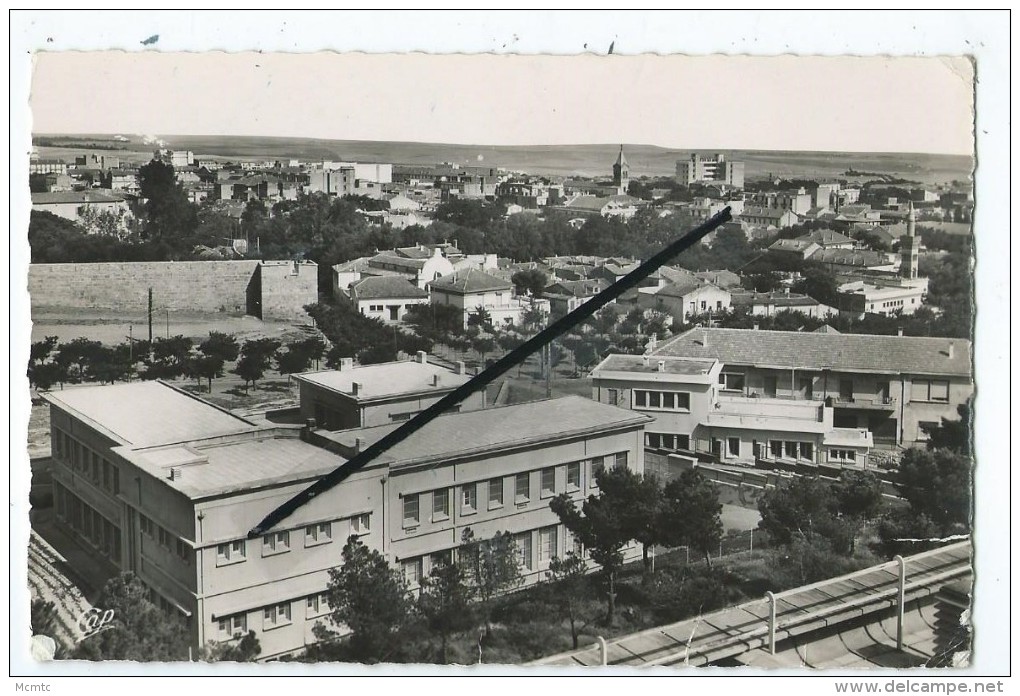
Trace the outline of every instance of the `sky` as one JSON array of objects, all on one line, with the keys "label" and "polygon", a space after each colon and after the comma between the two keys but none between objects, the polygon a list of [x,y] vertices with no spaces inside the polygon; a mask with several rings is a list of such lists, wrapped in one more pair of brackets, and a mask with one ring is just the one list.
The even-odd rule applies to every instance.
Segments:
[{"label": "sky", "polygon": [[973,68],[968,59],[928,57],[674,56],[427,55],[423,54],[158,52],[36,52],[32,77],[30,104],[34,133],[84,133],[176,135],[249,135],[501,145],[604,143],[640,143],[680,149],[708,148],[971,154],[973,150]]}]

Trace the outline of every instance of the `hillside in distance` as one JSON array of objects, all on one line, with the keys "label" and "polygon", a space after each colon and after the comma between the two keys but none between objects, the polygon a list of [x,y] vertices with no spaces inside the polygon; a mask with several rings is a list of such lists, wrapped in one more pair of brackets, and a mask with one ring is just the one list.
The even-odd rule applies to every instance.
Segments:
[{"label": "hillside in distance", "polygon": [[[556,177],[583,176],[608,176],[619,149],[619,144],[495,146],[405,142],[337,140],[286,137],[165,135],[161,137],[171,149],[195,151],[196,156],[227,160],[299,159],[305,162],[325,159],[403,164],[431,164],[441,162],[499,167],[509,170]],[[928,184],[970,179],[973,168],[972,158],[966,156],[916,153],[868,153],[728,150],[696,150],[705,153],[724,152],[728,158],[745,162],[745,176],[750,179],[765,177],[839,177],[849,170],[887,174]],[[632,178],[644,176],[674,176],[677,159],[687,158],[694,150],[669,149],[651,145],[624,144]],[[130,135],[127,142],[116,142],[124,160],[145,161],[151,154],[151,146],[143,142],[142,136]],[[40,157],[67,157],[66,148],[38,147]],[[76,135],[81,140],[113,139],[112,135]]]}]

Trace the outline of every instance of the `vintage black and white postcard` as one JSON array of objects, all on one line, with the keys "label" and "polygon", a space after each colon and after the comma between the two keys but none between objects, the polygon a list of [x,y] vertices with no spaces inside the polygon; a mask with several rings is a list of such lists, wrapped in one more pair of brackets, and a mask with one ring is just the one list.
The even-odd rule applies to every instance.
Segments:
[{"label": "vintage black and white postcard", "polygon": [[[975,572],[975,555],[1007,542],[984,525],[1009,509],[994,448],[980,434],[997,407],[994,386],[975,373],[976,356],[1005,344],[1001,327],[975,333],[975,321],[1002,322],[995,307],[976,302],[976,272],[993,273],[1007,237],[993,200],[975,194],[977,179],[1004,175],[978,166],[975,115],[984,59],[959,47],[898,51],[757,49],[746,42],[650,53],[619,32],[606,44],[566,45],[566,55],[516,49],[355,52],[362,44],[210,39],[184,48],[177,23],[122,43],[82,46],[65,23],[55,44],[31,46],[27,130],[12,133],[12,288],[27,331],[12,334],[12,405],[24,418],[12,432],[12,515],[25,518],[11,546],[13,595],[26,622],[12,621],[11,655],[34,680],[130,667],[137,674],[220,674],[254,662],[256,673],[309,674],[378,665],[445,675],[526,665],[535,675],[630,667],[612,673],[727,674],[961,675],[1002,670],[1001,651],[975,631],[975,600],[1003,569]],[[407,21],[385,13],[312,15],[320,23]],[[928,27],[954,15],[920,15]],[[558,27],[571,15],[544,13]]]}]

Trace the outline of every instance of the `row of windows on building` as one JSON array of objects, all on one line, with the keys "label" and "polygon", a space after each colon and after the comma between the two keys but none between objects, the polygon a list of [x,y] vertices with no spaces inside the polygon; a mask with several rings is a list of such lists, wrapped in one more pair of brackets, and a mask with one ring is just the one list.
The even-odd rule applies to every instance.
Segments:
[{"label": "row of windows on building", "polygon": [[230,615],[217,618],[218,639],[226,640],[246,634],[249,629],[249,615],[255,613],[257,619],[261,615],[261,631],[268,631],[292,624],[294,616],[294,602],[298,603],[299,607],[303,607],[304,619],[310,621],[319,619],[330,613],[329,596],[325,591],[300,598],[277,603],[262,608],[256,612],[240,612]]},{"label": "row of windows on building", "polygon": [[656,391],[633,389],[634,409],[673,411],[688,412],[690,408],[690,393],[686,392]]},{"label": "row of windows on building", "polygon": [[78,536],[119,566],[121,562],[121,531],[118,526],[57,482],[53,482],[54,504],[57,517]]},{"label": "row of windows on building", "polygon": [[[554,525],[519,533],[514,536],[514,543],[517,562],[522,571],[528,572],[548,567],[548,564],[559,554],[559,527]],[[434,569],[457,561],[457,549],[453,548],[428,554],[400,560],[400,566],[403,577],[408,587],[412,589],[419,587],[422,579],[427,577]],[[579,556],[583,556],[585,551],[579,540],[568,533],[570,551]],[[537,535],[537,557],[535,541]]]},{"label": "row of windows on building", "polygon": [[[758,459],[789,459],[814,461],[814,444],[810,442],[773,440],[768,442],[768,450],[764,443],[754,440],[752,444],[752,451]],[[673,451],[692,451],[690,435],[645,432],[645,446],[654,449]],[[711,442],[712,453],[722,457],[724,442],[726,455],[738,458],[742,453],[740,437],[729,437],[724,440],[713,438]]]},{"label": "row of windows on building", "polygon": [[[334,521],[320,522],[297,529],[271,532],[263,536],[261,540],[262,557],[273,556],[291,551],[293,537],[300,535],[303,539],[303,546],[306,548],[318,546],[329,543],[334,539],[335,526],[347,524],[349,532],[344,538],[368,534],[371,530],[371,513],[363,513],[352,517]],[[247,561],[247,540],[242,539],[219,544],[217,548],[217,565],[225,565]]]},{"label": "row of windows on building", "polygon": [[192,552],[189,544],[160,525],[154,522],[144,514],[139,514],[139,527],[142,534],[157,543],[163,549],[178,556],[186,565],[190,565]]},{"label": "row of windows on building", "polygon": [[53,428],[51,436],[53,458],[57,461],[67,465],[109,493],[116,495],[120,493],[120,473],[118,467],[95,451],[86,446],[59,428]]},{"label": "row of windows on building", "polygon": [[[423,508],[431,502],[431,513],[428,519],[433,523],[449,520],[451,513],[451,499],[455,494],[461,515],[470,515],[478,512],[480,496],[483,486],[487,510],[495,510],[504,507],[504,495],[505,479],[501,477],[482,482],[468,482],[452,488],[444,488],[426,492],[406,494],[402,496],[403,528],[413,528],[421,524]],[[563,465],[544,468],[538,471],[540,482],[539,492],[540,498],[548,498],[557,494],[556,475],[557,468],[565,468],[566,493],[583,489],[583,462],[577,461]],[[526,505],[531,501],[532,493],[531,481],[533,472],[524,472],[513,475],[514,504],[518,506]],[[628,452],[619,452],[608,458],[612,466],[626,467],[628,462]],[[607,457],[595,457],[590,460],[593,472],[606,465]],[[593,475],[589,484],[595,486]]]},{"label": "row of windows on building", "polygon": [[[892,300],[888,301],[880,302],[881,308],[894,308],[903,307],[905,304],[905,300]],[[870,309],[875,309],[876,303],[870,303]],[[910,304],[916,304],[916,298],[912,298]]]}]

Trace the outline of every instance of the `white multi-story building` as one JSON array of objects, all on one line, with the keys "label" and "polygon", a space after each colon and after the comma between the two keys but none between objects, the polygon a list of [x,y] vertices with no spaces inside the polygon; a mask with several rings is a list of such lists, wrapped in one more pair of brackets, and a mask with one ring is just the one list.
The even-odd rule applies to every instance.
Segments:
[{"label": "white multi-story building", "polygon": [[744,188],[744,162],[727,160],[724,154],[720,153],[713,156],[704,156],[694,152],[688,160],[677,160],[676,165],[676,171],[677,181],[684,186],[689,186],[694,183],[722,184],[739,189]]},{"label": "white multi-story building", "polygon": [[[576,500],[595,492],[594,473],[601,466],[622,466],[643,472],[643,428],[649,417],[576,396],[442,416],[297,510],[258,539],[247,535],[266,515],[399,425],[395,424],[335,432],[311,427],[258,425],[161,382],[136,382],[111,386],[75,388],[44,394],[50,405],[54,500],[57,528],[96,556],[86,580],[95,587],[121,571],[132,571],[149,587],[153,601],[186,619],[193,649],[255,631],[265,660],[293,653],[316,641],[312,628],[329,614],[327,599],[328,571],[341,563],[341,546],[354,535],[402,571],[411,589],[458,546],[466,527],[483,540],[502,530],[514,532],[521,571],[528,583],[542,579],[552,559],[578,547],[548,505],[554,496],[565,492]],[[626,558],[637,558],[641,550],[631,545]]]},{"label": "white multi-story building", "polygon": [[752,465],[757,461],[782,463],[841,464],[848,462],[864,467],[873,444],[872,434],[865,428],[836,428],[833,423],[833,408],[817,397],[796,401],[774,397],[745,395],[723,376],[723,365],[718,360],[659,356],[610,355],[592,371],[593,398],[599,402],[623,407],[649,415],[656,420],[646,427],[645,440],[648,447],[703,455],[724,463]]}]

